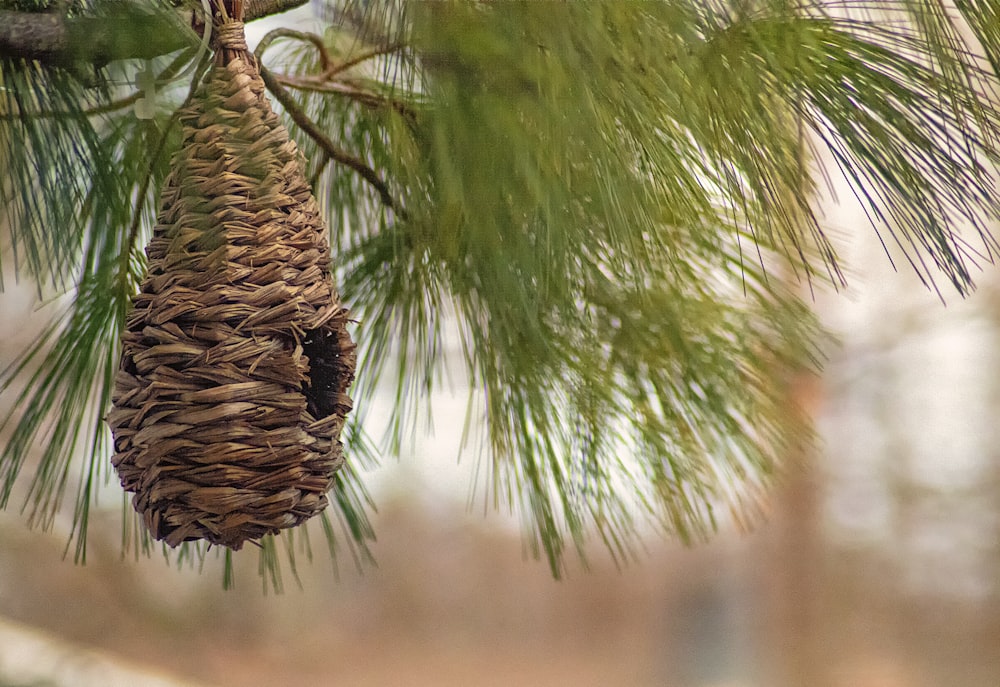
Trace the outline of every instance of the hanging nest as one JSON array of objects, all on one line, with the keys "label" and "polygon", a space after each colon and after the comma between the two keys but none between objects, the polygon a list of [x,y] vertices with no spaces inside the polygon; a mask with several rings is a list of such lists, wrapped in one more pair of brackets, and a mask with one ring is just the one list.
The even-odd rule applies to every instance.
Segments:
[{"label": "hanging nest", "polygon": [[352,402],[346,392],[354,378],[355,347],[345,328],[349,317],[332,282],[326,230],[304,174],[304,159],[270,107],[254,58],[247,50],[242,26],[242,1],[218,6],[214,33],[215,61],[190,103],[182,109],[183,145],[172,161],[152,239],[147,247],[148,271],[127,321],[109,421],[114,435],[114,467],[153,537],[172,546],[198,539],[238,549],[248,540],[297,525],[322,511],[343,457],[339,437]]}]

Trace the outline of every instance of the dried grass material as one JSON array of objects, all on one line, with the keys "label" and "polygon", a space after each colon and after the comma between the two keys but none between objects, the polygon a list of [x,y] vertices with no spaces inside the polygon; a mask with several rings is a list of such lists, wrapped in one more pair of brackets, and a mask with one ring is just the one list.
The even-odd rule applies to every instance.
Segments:
[{"label": "dried grass material", "polygon": [[326,508],[335,472],[344,461],[339,436],[352,403],[346,392],[354,376],[355,347],[345,328],[348,317],[332,282],[325,228],[303,172],[305,162],[267,102],[264,85],[243,41],[242,24],[225,19],[217,28],[216,63],[181,116],[184,140],[163,191],[158,222],[147,250],[149,270],[128,318],[109,422],[114,434],[114,466],[153,537],[172,546],[197,538],[238,550],[244,542],[297,525]]}]

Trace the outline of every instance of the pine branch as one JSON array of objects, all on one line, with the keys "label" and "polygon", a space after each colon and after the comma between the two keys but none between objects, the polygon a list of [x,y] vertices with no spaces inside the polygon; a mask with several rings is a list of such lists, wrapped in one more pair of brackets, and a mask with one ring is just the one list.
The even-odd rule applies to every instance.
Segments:
[{"label": "pine branch", "polygon": [[[133,58],[148,59],[190,46],[193,34],[186,37],[179,27],[190,26],[190,10],[175,14],[147,12],[129,3],[120,3],[106,16],[63,16],[59,14],[0,10],[0,59],[6,58],[35,60],[49,66],[68,67],[89,64],[99,67],[116,60]],[[304,5],[308,0],[251,0],[246,3],[244,19],[248,22]]]},{"label": "pine branch", "polygon": [[[271,31],[260,40],[254,52],[258,64],[263,65],[263,55],[276,39],[289,38],[312,44],[320,58],[320,74],[307,76],[295,76],[279,73],[270,73],[271,78],[279,84],[302,91],[347,97],[361,105],[371,108],[389,107],[404,117],[411,126],[415,124],[416,115],[415,110],[402,100],[365,87],[356,80],[339,76],[356,66],[372,58],[400,52],[407,46],[401,42],[376,46],[338,61],[331,56],[321,36],[314,33],[297,31],[285,28],[278,28]],[[323,152],[328,161],[331,157],[328,152]]]},{"label": "pine branch", "polygon": [[263,80],[268,89],[285,109],[289,116],[306,134],[310,136],[330,158],[354,170],[377,191],[384,205],[393,210],[402,216],[403,212],[392,196],[385,181],[380,178],[377,172],[367,165],[359,158],[337,147],[333,142],[305,113],[270,71],[261,66],[260,73]]},{"label": "pine branch", "polygon": [[339,80],[329,80],[325,81],[317,78],[308,78],[296,77],[283,74],[272,74],[273,78],[283,85],[302,91],[341,96],[346,97],[364,106],[371,108],[388,107],[405,117],[411,124],[415,119],[416,115],[415,110],[398,98],[392,98],[352,83]]},{"label": "pine branch", "polygon": [[303,5],[307,4],[308,0],[247,0],[244,4],[244,21],[251,21],[275,14],[282,13]]},{"label": "pine branch", "polygon": [[322,75],[328,77],[338,74],[360,64],[369,59],[379,56],[388,55],[402,50],[405,45],[401,42],[397,42],[389,44],[377,46],[369,50],[364,51],[353,57],[333,67]]}]

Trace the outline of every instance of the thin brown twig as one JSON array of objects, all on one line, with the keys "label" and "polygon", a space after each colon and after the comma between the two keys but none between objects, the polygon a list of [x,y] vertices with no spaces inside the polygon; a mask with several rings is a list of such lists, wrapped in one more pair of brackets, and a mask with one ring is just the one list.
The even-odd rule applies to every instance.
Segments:
[{"label": "thin brown twig", "polygon": [[328,49],[322,37],[312,32],[305,32],[284,28],[277,28],[267,33],[259,42],[254,52],[255,56],[260,63],[263,54],[277,38],[290,38],[308,42],[314,45],[319,52],[321,64],[320,74],[315,77],[320,80],[326,80],[363,62],[378,56],[391,54],[404,48],[405,44],[401,42],[397,42],[387,45],[377,46],[338,63],[331,59]]},{"label": "thin brown twig", "polygon": [[396,212],[400,217],[405,217],[405,213],[393,198],[386,184],[372,168],[368,166],[359,158],[337,147],[333,142],[302,109],[291,95],[269,70],[261,66],[260,73],[266,86],[296,124],[328,154],[331,159],[354,170],[377,191],[384,205]]},{"label": "thin brown twig", "polygon": [[383,55],[387,55],[402,49],[406,46],[402,43],[399,42],[384,46],[379,46],[359,54],[354,57],[336,65],[332,71],[324,72],[324,76],[330,77],[335,75],[372,58]]},{"label": "thin brown twig", "polygon": [[332,81],[322,81],[312,78],[304,78],[291,76],[284,74],[274,74],[275,78],[283,85],[297,90],[327,94],[340,95],[350,98],[363,105],[374,108],[387,106],[411,120],[415,120],[417,114],[401,100],[389,97],[342,80]]},{"label": "thin brown twig", "polygon": [[258,44],[254,52],[258,64],[263,64],[263,53],[279,38],[290,38],[311,43],[318,50],[320,58],[320,73],[312,76],[299,76],[277,75],[282,84],[301,90],[345,95],[370,106],[390,105],[401,114],[412,116],[403,103],[362,88],[344,79],[334,79],[335,76],[365,61],[381,55],[387,55],[402,49],[405,45],[399,42],[384,46],[379,46],[360,53],[340,63],[335,62],[331,57],[322,37],[314,33],[282,28],[278,28],[265,35]]},{"label": "thin brown twig", "polygon": [[254,51],[254,56],[260,64],[264,53],[277,38],[291,38],[312,43],[317,49],[320,55],[321,67],[325,73],[334,66],[326,46],[321,37],[313,33],[284,28],[278,28],[269,32],[262,37]]}]

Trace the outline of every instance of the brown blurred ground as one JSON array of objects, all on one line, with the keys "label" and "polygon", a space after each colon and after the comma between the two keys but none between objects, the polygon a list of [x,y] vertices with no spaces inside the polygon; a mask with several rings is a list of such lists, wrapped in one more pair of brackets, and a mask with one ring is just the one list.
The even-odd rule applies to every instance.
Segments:
[{"label": "brown blurred ground", "polygon": [[620,572],[599,556],[588,574],[576,569],[566,581],[552,581],[544,564],[523,561],[517,537],[482,525],[478,516],[460,513],[435,521],[405,503],[388,504],[378,519],[377,570],[343,570],[337,583],[325,558],[303,568],[303,590],[291,586],[282,596],[261,595],[251,554],[240,561],[236,591],[221,592],[219,566],[211,562],[202,574],[166,569],[161,560],[120,562],[116,544],[96,541],[86,568],[61,560],[62,539],[25,531],[11,514],[3,515],[0,533],[0,615],[42,628],[82,644],[106,648],[127,659],[161,667],[179,676],[219,685],[587,685],[893,687],[996,687],[1000,664],[1000,609],[995,599],[973,604],[930,598],[907,598],[870,560],[805,540],[801,510],[809,485],[804,478],[782,494],[782,510],[768,526],[743,539],[726,535],[712,545],[690,551],[656,544],[645,560]]}]

